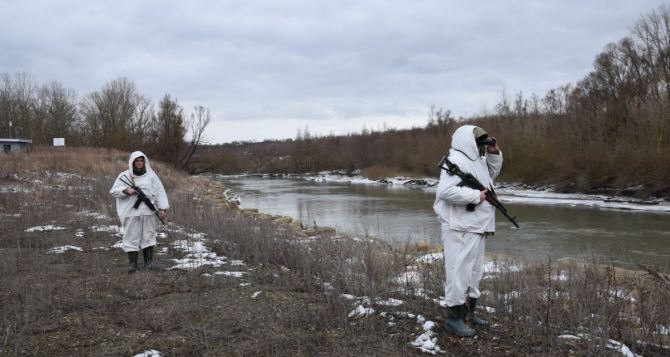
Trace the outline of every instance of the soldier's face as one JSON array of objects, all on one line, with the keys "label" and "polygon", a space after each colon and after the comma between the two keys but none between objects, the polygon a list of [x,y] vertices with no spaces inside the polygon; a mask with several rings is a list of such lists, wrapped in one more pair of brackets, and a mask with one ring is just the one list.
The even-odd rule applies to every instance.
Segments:
[{"label": "soldier's face", "polygon": [[135,169],[142,169],[144,166],[144,159],[143,157],[139,157],[133,161],[133,165]]}]

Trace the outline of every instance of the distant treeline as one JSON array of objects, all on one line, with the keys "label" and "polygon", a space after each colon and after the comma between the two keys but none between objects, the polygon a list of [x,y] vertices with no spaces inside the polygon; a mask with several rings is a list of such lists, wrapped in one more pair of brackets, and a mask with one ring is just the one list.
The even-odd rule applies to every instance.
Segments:
[{"label": "distant treeline", "polygon": [[449,110],[431,109],[426,127],[403,130],[368,131],[344,136],[314,137],[306,130],[293,140],[230,144],[204,147],[203,154],[208,166],[201,168],[226,173],[251,172],[310,172],[333,169],[361,169],[371,177],[391,173],[405,173],[417,175],[437,175],[436,165],[439,158],[449,150],[451,136],[456,127],[466,123],[479,125],[498,138],[504,153],[505,161],[502,179],[530,183],[553,183],[565,190],[590,192],[610,188],[659,196],[670,196],[670,13],[665,5],[641,18],[627,37],[614,44],[610,44],[595,58],[593,71],[575,84],[551,90],[544,96],[516,94],[510,99],[504,93],[493,112],[466,119],[454,119]]},{"label": "distant treeline", "polygon": [[[107,83],[99,90],[88,94],[79,99],[73,90],[67,88],[57,81],[39,85],[29,74],[21,73],[12,74],[4,73],[0,75],[0,137],[31,139],[34,145],[51,145],[53,138],[65,138],[66,145],[114,148],[125,150],[143,150],[149,155],[183,168],[189,165],[200,138],[210,119],[210,110],[197,105],[188,118],[176,99],[167,94],[160,101],[156,111],[150,100],[139,92],[135,84],[126,78],[115,79]],[[192,136],[188,141],[186,136],[190,129]]]}]

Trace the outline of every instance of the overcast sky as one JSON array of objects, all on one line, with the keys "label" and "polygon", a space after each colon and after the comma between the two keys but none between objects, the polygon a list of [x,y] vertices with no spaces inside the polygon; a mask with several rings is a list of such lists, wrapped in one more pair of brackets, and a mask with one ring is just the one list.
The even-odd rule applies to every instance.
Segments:
[{"label": "overcast sky", "polygon": [[139,90],[156,104],[166,92],[174,96],[188,113],[198,104],[211,109],[213,120],[206,133],[208,143],[295,137],[298,129],[308,127],[312,134],[344,134],[368,128],[425,126],[431,105],[451,110],[455,116],[468,116],[492,109],[504,91],[512,96],[515,92],[545,94],[547,90],[579,80],[592,69],[593,59],[606,45],[630,34],[630,28],[644,15],[658,8],[664,1],[645,0],[477,1],[402,0],[184,1],[114,1],[80,0],[56,1],[0,0],[0,73],[26,72],[40,83],[55,80],[76,91],[79,97],[102,88],[105,83],[123,76],[135,82]]}]

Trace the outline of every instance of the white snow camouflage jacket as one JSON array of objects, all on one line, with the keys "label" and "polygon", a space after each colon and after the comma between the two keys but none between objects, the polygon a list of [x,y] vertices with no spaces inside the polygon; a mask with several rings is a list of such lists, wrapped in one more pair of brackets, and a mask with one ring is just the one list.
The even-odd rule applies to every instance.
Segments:
[{"label": "white snow camouflage jacket", "polygon": [[[495,232],[495,209],[492,205],[485,201],[479,204],[480,194],[478,190],[465,187],[457,187],[461,180],[456,174],[452,176],[442,169],[433,207],[441,223],[448,225],[450,230],[475,233]],[[456,130],[452,137],[452,147],[449,152],[449,160],[458,166],[463,172],[470,173],[480,181],[485,187],[493,187],[493,182],[500,172],[502,165],[502,152],[496,155],[487,153],[484,157],[479,156],[478,150],[473,131],[476,126],[464,125]],[[471,203],[476,205],[475,211],[466,211],[466,205]]]},{"label": "white snow camouflage jacket", "polygon": [[[158,209],[169,209],[169,204],[167,194],[161,181],[151,168],[148,157],[140,151],[135,151],[130,156],[128,163],[129,169],[119,174],[110,191],[111,195],[116,198],[116,203],[117,213],[122,223],[126,217],[140,216],[145,215],[153,215],[154,213],[143,202],[137,209],[133,208],[138,196],[136,195],[126,195],[123,192],[128,186],[119,179],[124,176],[126,181],[130,180],[146,194]],[[133,175],[133,161],[140,156],[144,157],[145,162],[146,172],[140,176]]]}]

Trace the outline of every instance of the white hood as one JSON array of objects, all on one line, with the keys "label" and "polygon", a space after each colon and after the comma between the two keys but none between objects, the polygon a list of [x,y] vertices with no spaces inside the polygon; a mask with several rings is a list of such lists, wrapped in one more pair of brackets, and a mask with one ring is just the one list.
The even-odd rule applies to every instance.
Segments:
[{"label": "white hood", "polygon": [[480,158],[478,149],[477,144],[475,140],[474,131],[477,127],[472,125],[465,125],[458,128],[454,133],[452,137],[452,141],[451,145],[453,150],[459,151],[472,161],[478,160]]},{"label": "white hood", "polygon": [[128,165],[129,171],[132,175],[133,169],[133,161],[139,157],[144,157],[144,164],[147,172],[152,171],[148,157],[142,152],[140,151],[136,151],[132,152],[129,158]]}]

